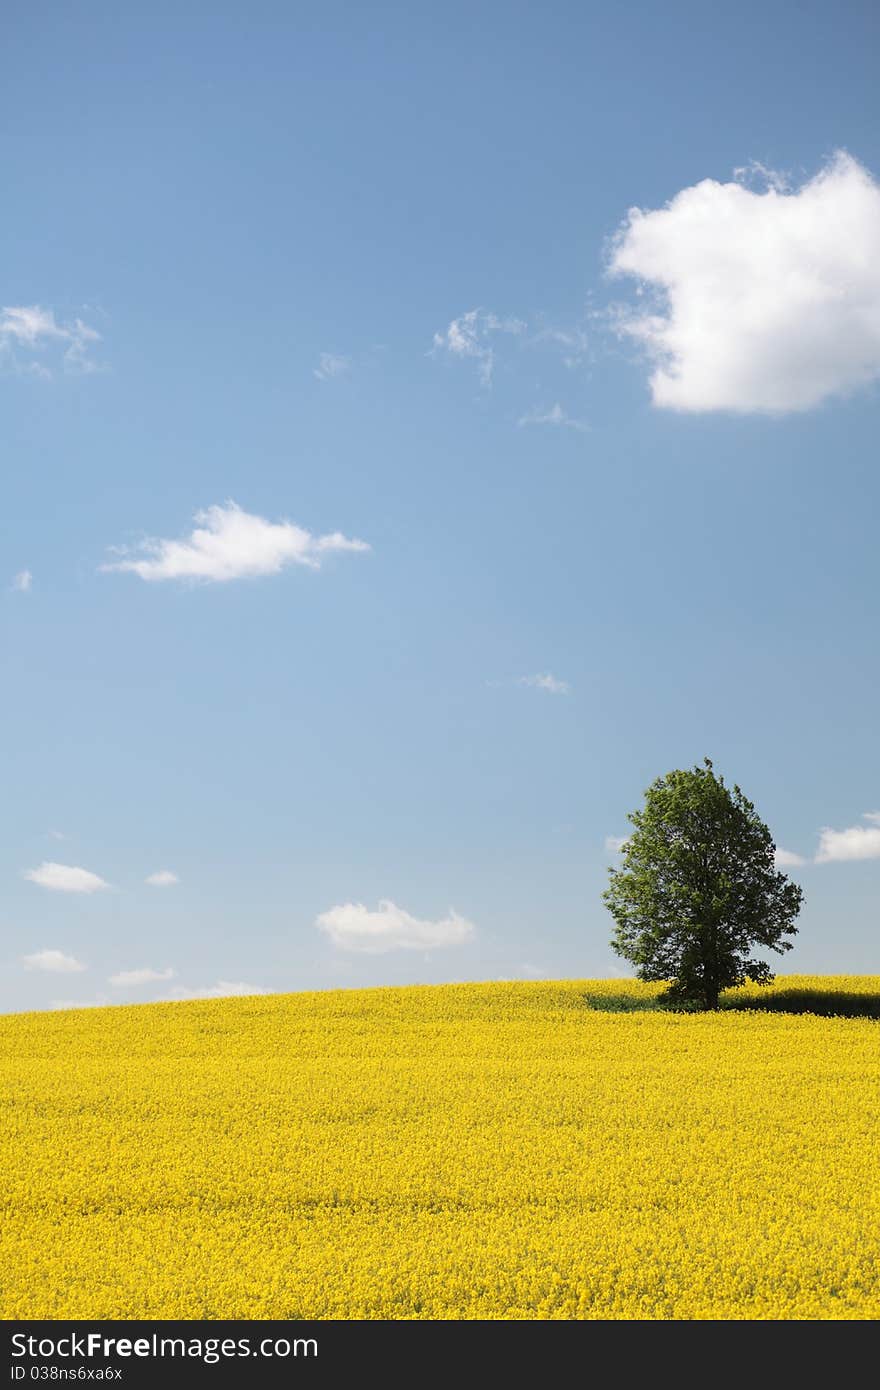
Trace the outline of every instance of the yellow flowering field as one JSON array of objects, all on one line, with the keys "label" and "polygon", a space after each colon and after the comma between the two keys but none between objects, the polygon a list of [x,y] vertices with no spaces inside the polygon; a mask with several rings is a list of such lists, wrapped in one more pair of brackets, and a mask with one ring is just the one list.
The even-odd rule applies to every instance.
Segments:
[{"label": "yellow flowering field", "polygon": [[[340,991],[14,1015],[0,1018],[0,1080],[2,1084],[0,1312],[4,1318],[732,1318],[865,1319],[880,1317],[880,1023],[868,1018],[748,1011],[698,1015],[595,1009],[584,1001],[649,1001],[656,989],[627,981],[566,981]],[[880,979],[786,978],[775,989],[880,996]]]}]

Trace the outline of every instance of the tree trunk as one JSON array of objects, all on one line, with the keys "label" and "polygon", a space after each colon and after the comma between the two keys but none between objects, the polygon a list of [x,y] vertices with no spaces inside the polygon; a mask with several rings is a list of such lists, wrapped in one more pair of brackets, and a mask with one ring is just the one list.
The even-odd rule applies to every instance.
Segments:
[{"label": "tree trunk", "polygon": [[[702,973],[702,992],[704,1008],[708,1010],[717,1010],[719,998],[719,989],[717,973],[717,968],[712,969],[716,963],[715,959],[711,963],[704,959]],[[713,938],[712,943],[713,957],[715,944]]]},{"label": "tree trunk", "polygon": [[706,1008],[712,1010],[717,1010],[719,998],[718,932],[717,925],[713,922],[710,928],[709,937],[711,953],[711,966],[706,972],[705,980],[706,986]]}]

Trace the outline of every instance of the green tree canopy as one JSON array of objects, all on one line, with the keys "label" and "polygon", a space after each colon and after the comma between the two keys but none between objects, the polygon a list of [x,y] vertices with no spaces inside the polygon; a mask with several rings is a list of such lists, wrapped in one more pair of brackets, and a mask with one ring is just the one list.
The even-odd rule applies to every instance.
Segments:
[{"label": "green tree canopy", "polygon": [[672,996],[715,1009],[722,990],[746,982],[768,983],[773,977],[767,962],[752,958],[753,947],[767,947],[779,953],[789,950],[803,896],[802,889],[774,867],[775,846],[769,830],[738,786],[728,788],[707,757],[702,767],[671,771],[646,789],[644,806],[627,817],[635,828],[623,848],[621,866],[610,871],[610,884],[603,897],[617,924],[612,941],[613,950],[636,966],[639,979],[670,982]]}]

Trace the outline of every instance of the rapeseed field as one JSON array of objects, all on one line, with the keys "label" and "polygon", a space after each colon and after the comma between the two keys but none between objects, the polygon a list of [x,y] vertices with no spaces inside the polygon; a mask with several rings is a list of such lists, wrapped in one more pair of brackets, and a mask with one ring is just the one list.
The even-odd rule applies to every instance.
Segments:
[{"label": "rapeseed field", "polygon": [[[12,1318],[296,1318],[869,1319],[880,1315],[880,1023],[869,1018],[749,1011],[696,1015],[617,1007],[651,1002],[656,988],[622,981],[566,981],[333,991],[0,1017],[0,1078],[2,1082],[0,1315]],[[880,979],[786,978],[772,988],[802,995],[880,996]]]}]

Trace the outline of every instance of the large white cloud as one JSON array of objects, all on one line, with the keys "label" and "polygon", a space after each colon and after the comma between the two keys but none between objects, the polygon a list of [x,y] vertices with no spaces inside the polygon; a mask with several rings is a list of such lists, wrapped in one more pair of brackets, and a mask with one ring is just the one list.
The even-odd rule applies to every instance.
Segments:
[{"label": "large white cloud", "polygon": [[721,183],[708,179],[680,191],[662,210],[631,210],[613,245],[609,268],[613,274],[633,276],[656,293],[634,312],[622,312],[617,326],[642,344],[655,364],[650,386],[655,405],[679,410],[781,413],[811,408],[831,396],[846,394],[880,379],[880,187],[864,167],[840,151],[818,175],[791,192],[774,179],[760,192],[739,182]]},{"label": "large white cloud", "polygon": [[372,911],[362,904],[348,903],[334,907],[318,916],[315,924],[335,946],[354,951],[369,953],[382,953],[397,949],[413,949],[428,950],[458,945],[467,941],[474,931],[473,924],[452,910],[446,918],[435,920],[418,919],[389,900],[380,900],[377,910]]},{"label": "large white cloud", "polygon": [[88,968],[74,957],[56,949],[46,949],[22,957],[22,962],[27,970],[36,970],[54,973],[79,973]]},{"label": "large white cloud", "polygon": [[325,554],[340,551],[364,552],[371,548],[365,541],[347,538],[338,532],[317,536],[288,521],[272,522],[244,511],[230,500],[224,505],[213,505],[195,515],[196,526],[188,537],[177,540],[147,538],[132,551],[126,548],[119,548],[120,558],[101,567],[105,571],[131,571],[147,581],[186,579],[221,582],[246,577],[276,574],[289,565],[298,564],[318,569]]},{"label": "large white cloud", "polygon": [[45,861],[35,869],[24,871],[23,876],[28,880],[42,887],[55,891],[82,894],[90,894],[109,888],[109,884],[99,876],[81,867],[65,865],[49,861]]},{"label": "large white cloud", "polygon": [[816,862],[820,863],[880,858],[880,812],[868,812],[862,817],[870,823],[866,826],[859,825],[837,830],[827,827],[823,828],[820,832],[819,846],[816,855]]}]

